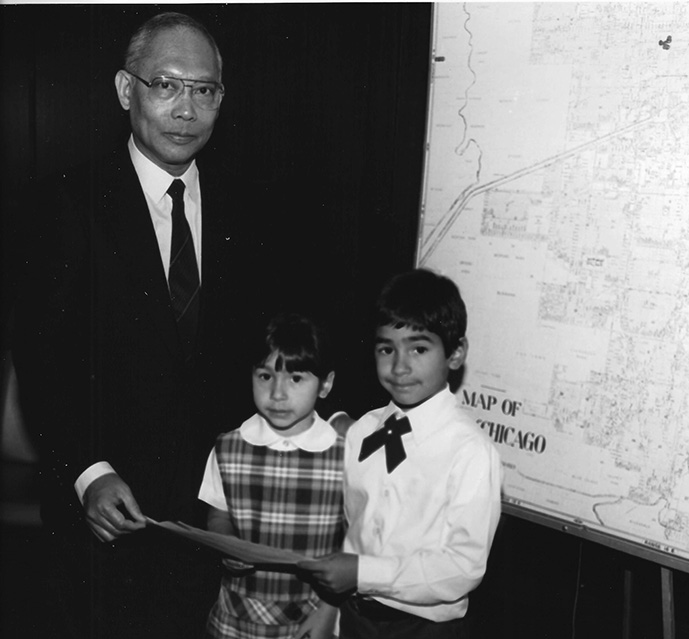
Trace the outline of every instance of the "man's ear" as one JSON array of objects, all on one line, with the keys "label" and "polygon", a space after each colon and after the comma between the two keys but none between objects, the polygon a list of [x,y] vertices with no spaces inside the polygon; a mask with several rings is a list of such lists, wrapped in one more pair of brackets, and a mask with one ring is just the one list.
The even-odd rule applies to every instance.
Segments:
[{"label": "man's ear", "polygon": [[121,105],[124,110],[129,110],[130,106],[132,86],[132,78],[128,73],[123,70],[119,70],[115,77],[115,84],[118,97]]},{"label": "man's ear", "polygon": [[318,398],[325,399],[332,389],[334,381],[335,376],[335,372],[331,371],[324,380],[320,381],[320,386],[318,394]]},{"label": "man's ear", "polygon": [[460,338],[460,344],[451,354],[448,359],[448,365],[451,370],[458,370],[464,363],[466,359],[468,348],[468,342],[466,337]]}]

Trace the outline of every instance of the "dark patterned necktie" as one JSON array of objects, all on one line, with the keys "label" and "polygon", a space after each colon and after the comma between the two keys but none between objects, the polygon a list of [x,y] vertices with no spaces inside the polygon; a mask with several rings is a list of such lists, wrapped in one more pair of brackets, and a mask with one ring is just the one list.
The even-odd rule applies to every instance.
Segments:
[{"label": "dark patterned necktie", "polygon": [[384,423],[383,427],[374,432],[363,439],[360,453],[358,461],[363,461],[381,447],[385,446],[387,472],[389,474],[406,458],[406,454],[402,441],[402,435],[412,431],[408,417],[402,417],[398,420],[393,414]]},{"label": "dark patterned necktie", "polygon": [[200,298],[200,280],[192,236],[185,214],[183,197],[185,186],[182,180],[175,179],[167,192],[172,199],[172,234],[170,264],[168,279],[172,307],[174,312],[179,334],[184,352],[187,359],[191,358],[197,333]]}]

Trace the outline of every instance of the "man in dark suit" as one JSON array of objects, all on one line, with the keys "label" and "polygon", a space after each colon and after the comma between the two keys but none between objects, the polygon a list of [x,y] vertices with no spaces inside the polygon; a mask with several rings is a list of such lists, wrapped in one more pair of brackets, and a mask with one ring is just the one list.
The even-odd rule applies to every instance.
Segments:
[{"label": "man in dark suit", "polygon": [[[259,227],[261,212],[271,206],[271,191],[240,182],[195,158],[211,136],[223,97],[222,60],[213,39],[202,25],[181,14],[160,14],[141,27],[130,42],[124,67],[114,79],[120,104],[129,113],[132,133],[127,146],[34,190],[35,201],[24,209],[36,218],[29,230],[31,242],[18,292],[13,352],[26,422],[39,441],[43,484],[42,515],[48,543],[46,614],[55,614],[55,636],[61,636],[60,619],[66,620],[65,637],[199,637],[218,586],[214,556],[146,525],[147,518],[202,524],[196,498],[204,462],[215,436],[250,415],[249,374],[242,353],[246,332],[258,316],[280,306],[276,247]],[[194,284],[189,299],[178,299],[173,278],[177,258],[184,250],[175,245],[180,210],[187,221],[184,242],[193,249],[184,267],[186,282]],[[176,201],[168,190],[174,179],[184,182]],[[194,316],[180,315],[180,305]]]}]

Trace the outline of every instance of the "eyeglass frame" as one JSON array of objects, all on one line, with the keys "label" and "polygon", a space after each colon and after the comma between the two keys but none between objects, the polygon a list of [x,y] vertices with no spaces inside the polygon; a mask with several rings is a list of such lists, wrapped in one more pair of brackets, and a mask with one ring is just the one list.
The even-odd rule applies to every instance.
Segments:
[{"label": "eyeglass frame", "polygon": [[212,111],[219,109],[221,100],[225,93],[225,88],[223,84],[219,82],[211,80],[205,80],[184,78],[162,75],[154,76],[150,82],[146,80],[134,73],[124,68],[125,72],[134,77],[145,85],[150,90],[153,86],[153,82],[158,79],[163,80],[175,80],[183,82],[183,90],[173,98],[170,101],[174,100],[184,93],[184,88],[193,88],[193,83],[199,83],[212,84],[216,86],[221,96],[217,106],[213,108],[206,108],[198,104],[194,99],[192,93],[192,99],[196,105],[205,110]]}]

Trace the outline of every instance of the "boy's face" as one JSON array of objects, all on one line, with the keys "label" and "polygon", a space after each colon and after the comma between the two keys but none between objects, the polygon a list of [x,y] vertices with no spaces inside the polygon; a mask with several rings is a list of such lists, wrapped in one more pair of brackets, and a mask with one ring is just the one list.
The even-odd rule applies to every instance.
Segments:
[{"label": "boy's face", "polygon": [[252,377],[254,402],[258,411],[268,422],[273,429],[286,436],[292,436],[308,430],[312,424],[314,407],[318,397],[326,397],[332,387],[334,373],[330,373],[326,379],[322,381],[311,372],[289,372],[285,370],[276,370],[277,353],[273,353],[263,365],[254,369]]},{"label": "boy's face", "polygon": [[466,358],[467,342],[463,338],[460,346],[450,356],[446,356],[442,342],[438,335],[426,330],[418,330],[407,326],[400,328],[385,326],[377,328],[375,352],[378,380],[391,396],[395,403],[404,406],[415,405],[434,395],[444,388],[447,383],[449,371],[459,369]]}]

